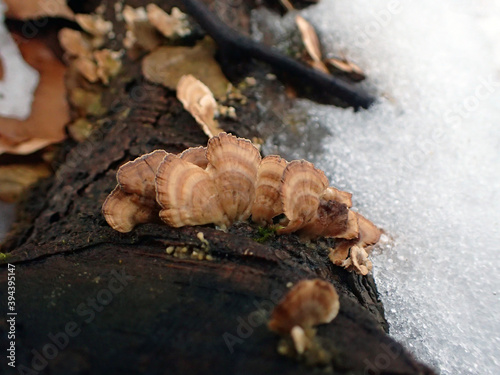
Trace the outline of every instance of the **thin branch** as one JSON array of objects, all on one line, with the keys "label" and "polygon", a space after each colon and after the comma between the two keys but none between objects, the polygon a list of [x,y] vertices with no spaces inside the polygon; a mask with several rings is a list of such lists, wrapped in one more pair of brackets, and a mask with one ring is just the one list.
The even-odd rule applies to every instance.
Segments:
[{"label": "thin branch", "polygon": [[258,59],[270,65],[280,71],[288,73],[294,77],[298,77],[309,85],[321,90],[327,91],[328,93],[337,97],[356,109],[360,108],[367,108],[374,103],[375,99],[353,85],[349,83],[311,68],[277,51],[277,50],[256,42],[251,39],[232,29],[225,24],[215,15],[199,0],[184,0],[185,7],[190,14],[200,25],[216,42],[221,50],[226,51],[232,54],[238,53],[245,57]]}]

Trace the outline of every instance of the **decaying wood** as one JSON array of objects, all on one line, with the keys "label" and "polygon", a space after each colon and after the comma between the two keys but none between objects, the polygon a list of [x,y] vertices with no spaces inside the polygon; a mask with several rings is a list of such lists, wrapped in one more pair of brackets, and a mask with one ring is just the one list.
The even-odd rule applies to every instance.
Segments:
[{"label": "decaying wood", "polygon": [[[65,332],[68,323],[75,322],[78,328],[54,358],[46,361],[39,373],[62,374],[213,374],[313,374],[326,373],[433,374],[430,369],[414,360],[403,348],[386,334],[388,327],[372,275],[360,276],[333,265],[328,257],[329,240],[307,247],[293,235],[276,236],[262,231],[256,224],[244,223],[231,227],[226,234],[211,226],[174,228],[159,224],[145,224],[124,235],[108,227],[101,213],[102,203],[116,184],[116,171],[123,163],[159,148],[176,154],[187,148],[206,144],[206,136],[170,90],[149,83],[139,76],[138,61],[124,61],[124,70],[103,93],[102,105],[109,109],[105,116],[88,118],[98,126],[89,139],[77,144],[68,141],[63,145],[54,176],[41,184],[28,196],[12,233],[0,250],[8,255],[1,262],[16,265],[17,335],[17,365],[32,368],[34,358],[57,333]],[[332,360],[324,367],[311,366],[303,361],[279,355],[276,349],[280,338],[266,327],[269,314],[277,299],[285,294],[290,284],[309,278],[320,278],[333,283],[340,297],[340,313],[330,324],[318,326],[318,335]],[[257,135],[251,124],[260,123],[255,98],[247,91],[248,103],[238,108],[239,122],[222,122],[220,127],[245,137]],[[166,249],[176,247],[209,252],[214,260],[181,259],[168,254]],[[0,279],[5,286],[7,271],[2,265]],[[0,303],[2,311],[7,301],[3,293]]]}]

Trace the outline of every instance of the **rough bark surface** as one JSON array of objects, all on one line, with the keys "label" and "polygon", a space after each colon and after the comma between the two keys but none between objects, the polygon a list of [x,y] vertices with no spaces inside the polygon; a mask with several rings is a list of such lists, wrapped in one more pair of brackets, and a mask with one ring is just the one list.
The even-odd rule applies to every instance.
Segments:
[{"label": "rough bark surface", "polygon": [[[141,225],[129,234],[118,233],[108,226],[101,214],[102,203],[116,183],[115,176],[118,166],[158,147],[176,153],[188,147],[206,144],[207,138],[175,97],[175,93],[144,81],[137,62],[127,61],[123,72],[103,94],[103,106],[109,109],[104,116],[90,119],[100,125],[89,139],[77,145],[69,141],[64,144],[54,177],[37,186],[25,201],[17,223],[1,250],[8,255],[2,262],[16,265],[17,347],[17,374],[24,366],[44,374],[257,374],[370,373],[393,374],[432,374],[431,370],[418,362],[386,334],[388,328],[373,278],[350,273],[329,263],[326,249],[328,242],[306,247],[293,236],[273,236],[263,242],[258,226],[248,223],[235,225],[226,234],[210,226],[174,229],[160,224]],[[333,283],[340,295],[340,313],[332,323],[318,327],[318,334],[332,359],[327,366],[311,366],[300,360],[279,355],[277,349],[280,338],[268,330],[266,321],[256,318],[269,313],[276,299],[287,291],[287,284],[307,278],[321,278]],[[222,122],[222,128],[244,137],[257,135],[254,127],[260,120],[255,97],[247,91],[248,103],[238,109],[239,120]],[[175,258],[164,251],[169,246],[179,246],[195,249],[203,246],[197,235],[201,231],[209,245],[213,261]],[[59,349],[54,357],[44,354],[56,335],[73,323],[78,333]],[[5,322],[0,324],[2,346],[7,342]],[[0,282],[5,286],[7,271],[4,264],[0,270]],[[2,287],[0,305],[6,308],[6,296]]]}]

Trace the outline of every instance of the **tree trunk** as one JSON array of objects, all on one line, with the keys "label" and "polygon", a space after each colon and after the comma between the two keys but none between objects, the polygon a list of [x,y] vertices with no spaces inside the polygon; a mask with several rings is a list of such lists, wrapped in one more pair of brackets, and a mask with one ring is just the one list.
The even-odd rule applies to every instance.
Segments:
[{"label": "tree trunk", "polygon": [[[372,276],[360,276],[330,264],[325,245],[305,246],[292,235],[263,238],[257,226],[250,223],[235,225],[226,234],[210,226],[174,228],[159,224],[141,225],[128,234],[118,233],[108,226],[101,213],[101,204],[115,185],[117,168],[125,162],[158,148],[177,154],[188,147],[206,144],[207,138],[170,90],[146,82],[140,73],[140,61],[125,60],[123,72],[102,93],[102,106],[108,109],[104,116],[87,118],[97,126],[90,138],[81,143],[65,142],[58,158],[55,175],[37,186],[25,201],[16,225],[1,250],[7,255],[2,262],[15,265],[16,287],[16,373],[85,374],[265,374],[269,373],[290,374],[331,373],[431,374],[432,370],[414,360],[400,345],[387,336],[388,327]],[[318,327],[318,334],[329,357],[328,363],[320,366],[304,359],[282,356],[277,351],[280,337],[268,330],[266,317],[290,284],[306,278],[320,278],[333,283],[340,296],[340,313],[332,323]],[[259,136],[253,125],[260,122],[257,100],[250,89],[244,93],[249,101],[237,108],[238,120],[221,122],[222,128],[239,136]],[[214,260],[173,257],[164,251],[170,246],[187,248],[188,253],[205,246],[197,236],[202,232]],[[251,2],[241,2],[234,10],[243,26]],[[2,286],[0,306],[6,307],[7,296]],[[8,270],[2,265],[0,277],[4,286]],[[263,77],[262,67],[256,66],[252,76]],[[134,6],[145,5],[144,1],[132,1]],[[3,333],[2,345],[8,341]]]}]

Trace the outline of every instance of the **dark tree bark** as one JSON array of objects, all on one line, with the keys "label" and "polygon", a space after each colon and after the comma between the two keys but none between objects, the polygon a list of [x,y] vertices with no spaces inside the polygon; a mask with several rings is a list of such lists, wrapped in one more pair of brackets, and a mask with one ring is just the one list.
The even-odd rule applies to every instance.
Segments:
[{"label": "dark tree bark", "polygon": [[[97,127],[90,139],[78,144],[68,141],[64,144],[57,162],[55,175],[35,188],[24,203],[17,222],[8,240],[0,250],[8,254],[0,271],[0,279],[4,286],[7,276],[6,263],[15,264],[16,282],[16,321],[17,373],[72,374],[263,374],[270,373],[285,374],[336,373],[431,374],[431,370],[418,362],[386,334],[388,327],[372,276],[361,277],[330,264],[325,245],[305,246],[294,236],[273,236],[261,243],[255,240],[262,237],[257,226],[249,223],[236,225],[225,234],[210,226],[174,229],[160,224],[141,225],[129,234],[118,233],[108,226],[101,214],[102,203],[116,183],[115,176],[118,167],[125,162],[158,148],[177,153],[188,147],[206,144],[207,138],[175,97],[175,93],[145,81],[141,76],[138,61],[125,61],[123,73],[103,92],[102,106],[109,109],[103,116],[89,118]],[[279,337],[267,329],[267,323],[255,312],[269,313],[277,299],[287,293],[287,284],[308,278],[321,278],[332,283],[340,294],[340,313],[332,323],[318,327],[318,335],[331,358],[325,366],[308,365],[305,361],[280,355],[277,351]],[[239,136],[249,137],[259,135],[252,125],[260,122],[256,99],[248,90],[248,103],[238,109],[238,121],[224,121],[221,126]],[[198,232],[203,232],[214,260],[179,259],[166,254],[166,246],[179,246],[194,249],[202,247]],[[238,9],[240,20],[248,16],[249,3],[243,3]],[[1,323],[2,353],[5,353],[7,325]],[[0,304],[5,312],[7,297],[2,286]],[[145,5],[140,0],[132,5]],[[255,70],[254,76],[265,75]]]}]

